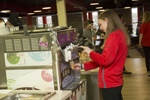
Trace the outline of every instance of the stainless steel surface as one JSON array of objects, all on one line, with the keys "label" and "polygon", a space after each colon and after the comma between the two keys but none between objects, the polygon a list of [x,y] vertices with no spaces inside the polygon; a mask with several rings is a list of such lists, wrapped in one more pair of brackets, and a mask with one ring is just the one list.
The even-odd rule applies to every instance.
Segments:
[{"label": "stainless steel surface", "polygon": [[85,85],[86,79],[82,79],[76,78],[74,81],[64,88],[64,90],[72,90],[73,91],[78,88],[78,86],[84,83]]},{"label": "stainless steel surface", "polygon": [[[39,29],[35,29],[27,30],[27,32],[31,34],[32,33],[46,32],[51,32],[51,29],[49,28],[43,28]],[[63,32],[74,30],[77,30],[75,28],[71,28],[71,29],[57,30],[53,30],[59,33],[60,34],[65,34]],[[11,34],[23,34],[24,32],[24,30],[21,30],[17,31],[11,31]]]},{"label": "stainless steel surface", "polygon": [[15,66],[11,67],[13,66],[8,66],[4,69],[9,70],[22,69],[52,69],[52,66],[48,65],[44,66],[39,65],[41,66],[17,66],[17,67]]},{"label": "stainless steel surface", "polygon": [[[50,29],[44,28],[42,29],[35,29],[27,30],[28,34],[29,33],[42,32],[50,32]],[[20,30],[18,31],[11,31],[11,34],[24,34],[24,30]]]},{"label": "stainless steel surface", "polygon": [[62,84],[61,80],[61,76],[60,72],[61,74],[60,66],[59,53],[61,51],[57,51],[57,53],[55,53],[56,59],[56,63],[55,61],[56,65],[56,67],[55,65],[56,69],[57,81],[58,88],[59,92],[62,88],[61,89]]},{"label": "stainless steel surface", "polygon": [[4,52],[3,54],[4,51],[3,42],[0,38],[0,43],[1,47],[0,52],[0,77],[1,75],[0,82],[0,89],[7,88],[7,83],[6,76],[5,65],[4,61],[5,63],[4,58]]},{"label": "stainless steel surface", "polygon": [[50,98],[56,94],[57,93],[53,91],[51,92],[47,91],[33,90],[15,90],[11,92],[10,92],[7,94],[1,97],[0,96],[0,100],[32,100],[30,99],[37,100],[45,100]]},{"label": "stainless steel surface", "polygon": [[98,79],[98,69],[94,69],[96,70],[88,71],[83,71],[82,69],[81,74],[81,79],[86,79],[87,81],[87,88],[88,86],[87,91],[87,100],[100,100],[99,94]]},{"label": "stainless steel surface", "polygon": [[[75,72],[75,78],[77,79],[81,79],[80,70],[76,71]],[[79,60],[74,60],[74,63],[79,63]],[[78,57],[79,57],[79,56],[78,55]]]}]

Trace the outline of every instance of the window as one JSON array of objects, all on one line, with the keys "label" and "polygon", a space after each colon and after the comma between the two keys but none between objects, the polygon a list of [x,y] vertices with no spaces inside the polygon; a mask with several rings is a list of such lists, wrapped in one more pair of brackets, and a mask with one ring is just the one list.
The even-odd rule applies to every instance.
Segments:
[{"label": "window", "polygon": [[[41,28],[42,26],[43,28],[43,18],[41,17],[37,17],[37,27]],[[52,23],[52,16],[46,16],[47,20],[48,27],[52,27],[53,26]]]},{"label": "window", "polygon": [[37,17],[37,27],[43,27],[43,18],[41,17]]},{"label": "window", "polygon": [[89,19],[88,15],[89,16],[87,11],[87,20],[88,19]]},{"label": "window", "polygon": [[4,22],[7,22],[8,18],[2,17],[3,20],[4,18]]},{"label": "window", "polygon": [[47,17],[47,21],[48,27],[52,27],[53,26],[52,21],[52,16],[47,16],[46,19]]},{"label": "window", "polygon": [[131,9],[132,15],[132,28],[133,26],[132,30],[133,34],[136,34],[136,32],[138,21],[137,8],[133,8]]},{"label": "window", "polygon": [[[99,29],[98,18],[98,12],[92,12],[92,16],[93,20],[94,24],[93,22],[93,27],[96,27],[94,28]],[[88,12],[87,14],[87,19],[89,19]]]},{"label": "window", "polygon": [[99,29],[98,20],[98,12],[92,12],[93,22],[94,20],[93,27],[95,27],[97,29]]}]

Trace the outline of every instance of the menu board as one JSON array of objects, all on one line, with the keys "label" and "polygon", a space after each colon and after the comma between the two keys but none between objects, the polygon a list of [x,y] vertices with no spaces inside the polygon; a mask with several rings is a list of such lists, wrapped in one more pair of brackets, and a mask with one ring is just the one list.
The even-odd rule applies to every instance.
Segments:
[{"label": "menu board", "polygon": [[12,66],[36,66],[45,65],[49,66],[47,65],[52,65],[52,55],[51,51],[42,51],[38,52],[27,52],[11,53],[4,53],[5,61],[6,68],[8,65],[9,67]]}]

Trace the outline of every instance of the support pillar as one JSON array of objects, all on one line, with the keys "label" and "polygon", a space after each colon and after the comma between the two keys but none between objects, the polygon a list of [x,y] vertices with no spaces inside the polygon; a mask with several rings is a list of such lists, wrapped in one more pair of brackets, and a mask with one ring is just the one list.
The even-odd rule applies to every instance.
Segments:
[{"label": "support pillar", "polygon": [[65,0],[56,0],[57,5],[57,9],[58,21],[58,25],[61,26],[67,26],[67,21],[66,8]]},{"label": "support pillar", "polygon": [[32,16],[31,15],[27,15],[27,25],[32,25]]},{"label": "support pillar", "polygon": [[93,20],[92,12],[89,12],[88,14],[88,18],[92,20]]},{"label": "support pillar", "polygon": [[46,16],[44,16],[42,17],[43,21],[43,27],[47,27],[44,25],[47,24],[47,20]]},{"label": "support pillar", "polygon": [[27,15],[27,25],[30,30],[32,28],[31,24],[32,26],[32,16],[31,15]]},{"label": "support pillar", "polygon": [[85,25],[85,21],[87,21],[87,9],[83,9],[83,17],[84,27]]}]

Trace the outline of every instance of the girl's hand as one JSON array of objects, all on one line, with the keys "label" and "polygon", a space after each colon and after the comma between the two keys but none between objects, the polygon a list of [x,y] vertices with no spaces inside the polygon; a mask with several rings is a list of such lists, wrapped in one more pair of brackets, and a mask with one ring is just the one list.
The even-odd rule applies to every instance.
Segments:
[{"label": "girl's hand", "polygon": [[80,70],[81,70],[81,63],[78,63],[74,64],[74,70],[77,70],[75,71]]},{"label": "girl's hand", "polygon": [[84,46],[79,46],[84,49],[83,52],[84,54],[88,53],[86,54],[90,54],[91,51],[94,51],[88,47]]}]

